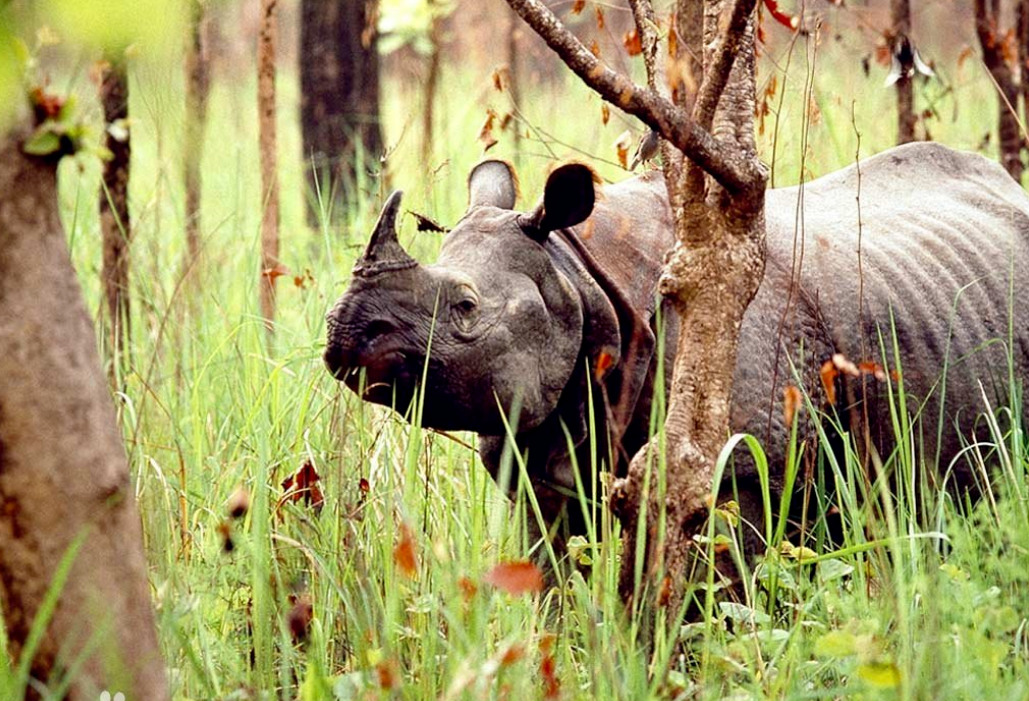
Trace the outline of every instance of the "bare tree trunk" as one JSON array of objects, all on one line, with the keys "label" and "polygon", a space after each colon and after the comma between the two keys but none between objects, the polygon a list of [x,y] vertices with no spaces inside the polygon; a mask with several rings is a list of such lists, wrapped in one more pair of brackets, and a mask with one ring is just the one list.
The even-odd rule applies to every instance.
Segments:
[{"label": "bare tree trunk", "polygon": [[128,135],[129,91],[125,57],[112,58],[104,73],[100,87],[100,100],[103,107],[105,124],[114,126],[107,131],[105,142],[112,156],[104,163],[99,201],[99,211],[103,245],[102,277],[108,322],[108,338],[112,360],[109,369],[110,377],[114,379],[123,360],[130,329],[129,251],[131,237],[131,225],[128,203],[128,192],[131,149]]},{"label": "bare tree trunk", "polygon": [[261,0],[260,11],[260,25],[257,50],[258,74],[259,146],[263,200],[261,230],[261,274],[259,280],[259,291],[261,312],[270,333],[275,312],[275,283],[277,276],[274,271],[279,261],[279,189],[277,173],[276,96],[277,0]]},{"label": "bare tree trunk", "polygon": [[[914,110],[913,76],[911,74],[911,66],[904,65],[896,83],[898,116],[898,144],[908,143],[916,140],[915,134],[916,116]],[[905,57],[912,54],[909,36],[911,31],[911,17],[910,0],[891,0],[892,29],[891,48],[895,56],[899,54]]]},{"label": "bare tree trunk", "polygon": [[437,3],[433,0],[428,0],[429,10],[432,16],[429,34],[430,49],[425,86],[423,95],[422,156],[422,163],[425,168],[432,168],[433,158],[434,130],[434,106],[440,70],[440,47],[442,28],[442,22],[438,14]]},{"label": "bare tree trunk", "polygon": [[[379,106],[379,67],[376,25],[378,0],[301,0],[300,49],[301,121],[305,161],[311,164],[307,170],[310,193],[321,192],[322,200],[333,204],[331,211],[336,219],[341,215],[339,203],[344,207],[358,199],[359,170],[376,165],[383,153]],[[309,199],[308,220],[313,226],[318,223],[318,211],[313,199]]]},{"label": "bare tree trunk", "polygon": [[184,268],[187,272],[195,269],[201,253],[200,228],[201,167],[208,97],[210,86],[209,56],[207,46],[207,23],[206,0],[190,0],[190,32],[185,61],[186,83],[185,118],[185,147],[184,172],[187,255]]},{"label": "bare tree trunk", "polygon": [[[729,411],[738,340],[743,314],[758,289],[764,270],[764,195],[768,172],[757,157],[754,137],[754,10],[757,0],[704,0],[703,79],[690,112],[607,68],[567,31],[539,0],[506,0],[580,78],[606,100],[636,116],[685,154],[693,164],[672,184],[677,243],[660,282],[660,291],[674,303],[681,321],[665,433],[667,449],[666,493],[658,498],[657,443],[646,446],[633,459],[626,477],[616,481],[611,500],[622,522],[626,540],[620,589],[628,599],[636,594],[634,547],[638,531],[647,537],[647,573],[682,583],[690,557],[691,539],[708,514],[715,460],[729,433]],[[678,0],[677,16],[690,17],[694,0]],[[673,586],[668,603],[674,609],[682,600],[683,587]],[[661,512],[667,513],[667,534],[661,539],[658,525]],[[642,505],[647,504],[646,524],[640,524]]]},{"label": "bare tree trunk", "polygon": [[[141,538],[141,528],[120,433],[96,345],[96,337],[71,264],[58,213],[55,158],[29,158],[20,149],[28,130],[0,138],[0,544],[0,600],[12,655],[17,665],[50,585],[63,579],[57,605],[31,662],[31,675],[42,683],[57,682],[71,661],[83,656],[66,697],[74,701],[96,701],[103,689],[134,699],[167,699],[165,673],[155,632]],[[31,689],[26,698],[41,698]]]},{"label": "bare tree trunk", "polygon": [[[520,18],[514,13],[510,13],[507,35],[508,96],[515,109],[521,109],[520,68],[518,38],[518,30],[520,26]],[[522,136],[520,125],[516,119],[513,123],[513,159],[516,165],[520,165],[522,146],[521,142]]]},{"label": "bare tree trunk", "polygon": [[1016,181],[1020,182],[1024,167],[1021,158],[1022,140],[1017,118],[1019,90],[1010,66],[1005,58],[1003,48],[1004,34],[1000,29],[1000,0],[975,0],[976,29],[983,54],[983,61],[997,85],[999,114],[998,125],[998,138],[1001,164],[1012,176]]},{"label": "bare tree trunk", "polygon": [[[1029,125],[1029,0],[1019,0],[1017,12],[1018,59],[1019,65],[1019,83],[1022,100],[1023,117],[1022,121],[1023,125]],[[1022,146],[1027,147],[1024,136]]]}]

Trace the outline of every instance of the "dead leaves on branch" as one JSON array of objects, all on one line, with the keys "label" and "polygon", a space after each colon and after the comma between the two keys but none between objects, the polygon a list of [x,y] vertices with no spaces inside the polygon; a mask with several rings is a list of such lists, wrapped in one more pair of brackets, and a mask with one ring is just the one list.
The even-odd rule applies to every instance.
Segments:
[{"label": "dead leaves on branch", "polygon": [[286,503],[302,503],[314,509],[316,513],[321,511],[324,504],[324,496],[319,485],[321,478],[311,460],[306,460],[298,470],[286,478],[281,484],[283,493],[276,506],[276,510]]},{"label": "dead leaves on branch", "polygon": [[515,597],[526,593],[537,593],[542,592],[544,585],[542,573],[536,565],[527,561],[511,561],[498,564],[491,569],[483,579],[484,582]]}]

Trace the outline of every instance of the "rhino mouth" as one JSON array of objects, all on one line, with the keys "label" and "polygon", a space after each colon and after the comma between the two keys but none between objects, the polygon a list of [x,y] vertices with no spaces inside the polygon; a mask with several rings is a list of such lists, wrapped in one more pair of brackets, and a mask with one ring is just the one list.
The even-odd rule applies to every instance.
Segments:
[{"label": "rhino mouth", "polygon": [[412,370],[413,359],[401,350],[378,352],[373,356],[341,354],[326,351],[325,361],[331,375],[365,400],[388,406],[394,406],[401,411],[405,409],[414,395],[417,374]]}]

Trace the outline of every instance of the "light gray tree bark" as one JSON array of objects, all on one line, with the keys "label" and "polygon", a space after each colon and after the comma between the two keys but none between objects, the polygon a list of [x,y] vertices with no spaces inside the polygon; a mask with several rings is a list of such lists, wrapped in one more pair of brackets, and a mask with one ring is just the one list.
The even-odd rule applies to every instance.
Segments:
[{"label": "light gray tree bark", "polygon": [[[25,129],[0,137],[0,594],[11,652],[17,666],[26,652],[26,642],[51,583],[62,574],[62,560],[72,558],[55,610],[31,659],[31,675],[42,684],[57,682],[70,664],[82,658],[67,697],[73,701],[96,701],[101,690],[124,693],[128,699],[167,699],[165,674],[154,626],[141,531],[121,435],[96,346],[96,338],[69,255],[58,212],[56,168],[58,157],[29,157],[22,152]],[[31,688],[27,698],[40,698]]]}]

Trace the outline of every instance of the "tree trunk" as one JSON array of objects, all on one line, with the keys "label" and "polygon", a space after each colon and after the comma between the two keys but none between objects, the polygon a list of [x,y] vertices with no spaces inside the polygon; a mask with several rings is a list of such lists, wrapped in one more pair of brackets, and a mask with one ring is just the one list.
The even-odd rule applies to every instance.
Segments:
[{"label": "tree trunk", "polygon": [[308,212],[308,222],[317,226],[319,215],[317,192],[335,221],[342,215],[341,209],[358,200],[362,170],[375,169],[383,153],[379,106],[379,66],[375,20],[378,12],[377,0],[301,0],[300,49],[301,119],[304,155],[310,192]]},{"label": "tree trunk", "polygon": [[[899,78],[896,82],[898,117],[898,144],[908,143],[916,140],[915,133],[916,118],[914,108],[913,76],[910,65],[902,65],[902,70]],[[906,57],[912,54],[909,36],[911,31],[911,17],[910,0],[891,0],[892,29],[891,50],[894,56],[901,55]]]},{"label": "tree trunk", "polygon": [[[520,70],[518,32],[520,24],[520,18],[514,13],[510,13],[507,37],[508,95],[514,109],[521,109]],[[513,136],[513,160],[516,166],[521,165],[522,137],[522,128],[517,119],[512,122]]]},{"label": "tree trunk", "polygon": [[[71,264],[58,213],[55,158],[30,158],[21,151],[25,131],[0,138],[0,544],[0,600],[12,655],[17,666],[51,583],[64,578],[56,608],[31,662],[31,675],[44,684],[58,682],[70,662],[84,656],[67,695],[74,701],[95,701],[104,689],[133,699],[167,699],[165,675],[154,627],[140,525],[120,433],[96,345],[96,337]],[[34,690],[26,698],[40,698]]]},{"label": "tree trunk", "polygon": [[[1018,59],[1019,65],[1019,83],[1022,100],[1022,123],[1029,128],[1029,0],[1019,0],[1017,12]],[[1023,138],[1023,147],[1027,146],[1025,139]]]},{"label": "tree trunk", "polygon": [[1021,158],[1022,140],[1017,118],[1019,92],[1011,67],[1005,58],[1003,48],[1004,34],[1000,29],[1000,0],[975,0],[976,30],[983,54],[983,61],[997,85],[999,114],[998,125],[998,139],[1001,164],[1012,176],[1016,181],[1020,182],[1024,167]]},{"label": "tree trunk", "polygon": [[430,53],[428,59],[427,72],[423,96],[422,155],[422,161],[423,167],[431,169],[433,165],[434,123],[434,107],[440,70],[440,46],[442,30],[442,21],[438,14],[438,6],[434,0],[428,0],[429,11],[432,15],[429,33]]},{"label": "tree trunk", "polygon": [[[677,242],[660,282],[660,291],[672,300],[680,317],[680,329],[664,436],[667,447],[666,475],[657,474],[659,440],[645,447],[633,459],[626,477],[616,481],[611,498],[625,533],[621,590],[628,599],[637,594],[634,552],[638,532],[647,538],[645,572],[673,582],[667,603],[675,611],[682,599],[693,537],[708,515],[714,464],[729,434],[729,410],[742,315],[758,289],[764,270],[764,195],[768,172],[757,157],[753,124],[755,101],[754,64],[754,0],[704,0],[703,78],[689,114],[680,106],[610,70],[577,41],[538,0],[507,0],[578,76],[605,99],[636,116],[683,152],[693,162],[670,185]],[[695,0],[678,0],[677,16],[689,18]],[[667,531],[662,538],[659,514],[667,514]],[[656,487],[663,477],[667,487],[661,501]],[[640,523],[643,504],[647,505],[645,523]]]},{"label": "tree trunk", "polygon": [[261,0],[260,11],[260,25],[257,52],[258,74],[259,147],[262,189],[263,196],[261,230],[261,274],[259,280],[259,292],[261,312],[271,333],[275,310],[275,282],[277,278],[276,269],[279,263],[279,189],[277,173],[276,96],[277,0]]},{"label": "tree trunk", "polygon": [[185,210],[187,253],[184,268],[189,275],[198,263],[201,251],[200,228],[201,166],[208,97],[210,86],[209,59],[207,45],[207,27],[206,2],[202,0],[190,0],[190,31],[185,61],[186,85],[185,114],[185,144],[184,167]]},{"label": "tree trunk", "polygon": [[[108,129],[104,143],[111,153],[111,158],[104,162],[101,189],[99,195],[99,212],[103,246],[102,276],[108,323],[108,339],[112,361],[108,371],[112,379],[118,375],[117,369],[123,362],[130,326],[129,251],[132,231],[128,205],[128,192],[131,149],[127,130],[120,135],[117,129]],[[100,90],[105,124],[128,130],[129,100],[129,88],[124,55],[110,60],[110,65],[104,70]]]}]

